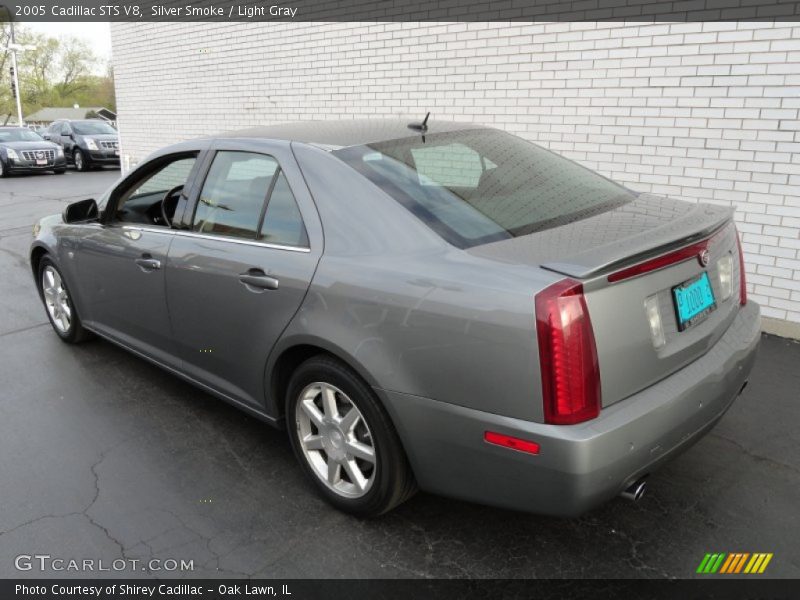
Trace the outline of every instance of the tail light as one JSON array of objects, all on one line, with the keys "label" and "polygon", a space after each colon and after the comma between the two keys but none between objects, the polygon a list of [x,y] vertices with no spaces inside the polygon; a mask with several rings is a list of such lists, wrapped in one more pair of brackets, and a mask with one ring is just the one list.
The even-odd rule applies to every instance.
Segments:
[{"label": "tail light", "polygon": [[535,302],[545,421],[552,424],[574,424],[594,418],[600,413],[600,382],[598,360],[593,330],[581,283],[566,278],[548,287],[536,295]]},{"label": "tail light", "polygon": [[737,243],[739,259],[740,297],[740,303],[743,307],[747,301],[746,278],[745,266],[742,247],[740,237],[737,230],[736,232],[737,236]]}]

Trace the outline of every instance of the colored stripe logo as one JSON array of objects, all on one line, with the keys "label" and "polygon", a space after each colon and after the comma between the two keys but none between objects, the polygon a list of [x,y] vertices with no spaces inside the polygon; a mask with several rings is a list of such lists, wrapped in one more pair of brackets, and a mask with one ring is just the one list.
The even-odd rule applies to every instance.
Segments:
[{"label": "colored stripe logo", "polygon": [[707,553],[697,568],[696,573],[703,574],[763,574],[767,566],[773,557],[773,553]]}]

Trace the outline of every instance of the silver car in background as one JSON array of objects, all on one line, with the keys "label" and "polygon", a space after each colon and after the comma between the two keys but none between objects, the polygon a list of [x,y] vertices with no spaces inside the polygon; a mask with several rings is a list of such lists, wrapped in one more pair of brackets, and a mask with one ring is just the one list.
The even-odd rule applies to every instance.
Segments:
[{"label": "silver car in background", "polygon": [[498,130],[459,123],[415,124],[381,120],[307,123],[255,129],[177,144],[153,154],[99,199],[78,202],[36,224],[30,263],[55,333],[70,343],[98,334],[275,426],[286,426],[298,460],[319,491],[337,508],[363,516],[385,513],[420,489],[485,504],[554,515],[577,515],[617,495],[640,498],[647,476],[710,430],[746,385],[759,341],[759,306],[747,301],[742,255],[730,208],[684,202],[634,192],[538,146]]}]

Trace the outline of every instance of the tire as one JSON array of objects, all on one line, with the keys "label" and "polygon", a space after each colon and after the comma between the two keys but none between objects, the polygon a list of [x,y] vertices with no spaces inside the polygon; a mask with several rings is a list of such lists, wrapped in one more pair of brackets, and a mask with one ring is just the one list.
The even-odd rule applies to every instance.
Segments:
[{"label": "tire", "polygon": [[65,174],[66,170],[65,168],[63,169],[59,169],[52,171],[57,175],[61,175]]},{"label": "tire", "polygon": [[[398,436],[387,414],[372,390],[359,376],[339,360],[326,355],[318,355],[307,360],[296,369],[289,382],[286,400],[287,427],[293,450],[302,468],[326,500],[341,511],[361,517],[370,517],[386,513],[412,496],[418,489]],[[335,409],[327,411],[322,397],[332,391]],[[317,408],[316,419],[323,427],[317,427],[308,407],[310,402]],[[363,458],[371,446],[373,462]],[[350,420],[352,408],[357,410],[357,416]],[[339,467],[330,468],[331,461]],[[358,457],[350,451],[357,450]]]},{"label": "tire", "polygon": [[0,160],[0,178],[3,178],[8,176],[8,171],[4,163],[3,162],[1,158]]},{"label": "tire", "polygon": [[76,148],[73,152],[73,161],[75,165],[76,170],[82,172],[87,171],[89,167],[86,161],[86,158],[82,150]]},{"label": "tire", "polygon": [[[40,259],[37,281],[39,292],[45,307],[46,313],[55,332],[61,340],[67,343],[79,343],[91,338],[92,334],[83,328],[81,321],[72,301],[65,281],[60,271],[50,257],[45,256]],[[69,311],[64,310],[65,304]]]}]

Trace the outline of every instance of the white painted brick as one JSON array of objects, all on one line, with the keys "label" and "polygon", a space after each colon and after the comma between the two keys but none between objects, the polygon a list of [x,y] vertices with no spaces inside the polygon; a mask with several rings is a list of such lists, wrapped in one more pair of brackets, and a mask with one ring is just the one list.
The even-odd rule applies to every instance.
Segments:
[{"label": "white painted brick", "polygon": [[209,127],[225,130],[283,121],[420,115],[431,109],[433,118],[483,122],[522,135],[639,189],[686,199],[733,206],[744,243],[755,301],[764,300],[763,315],[800,321],[800,232],[800,27],[781,22],[635,23],[610,22],[548,23],[174,23],[112,23],[113,56],[123,152],[135,163],[160,146],[209,133]]}]

